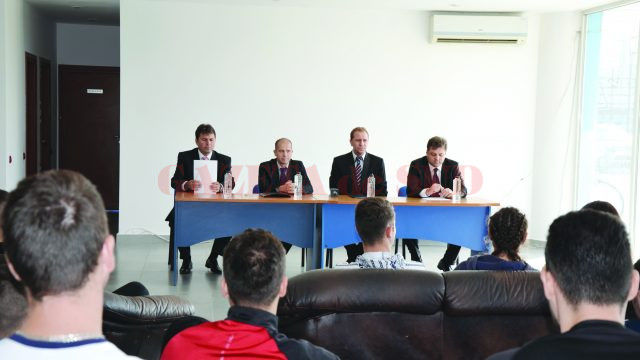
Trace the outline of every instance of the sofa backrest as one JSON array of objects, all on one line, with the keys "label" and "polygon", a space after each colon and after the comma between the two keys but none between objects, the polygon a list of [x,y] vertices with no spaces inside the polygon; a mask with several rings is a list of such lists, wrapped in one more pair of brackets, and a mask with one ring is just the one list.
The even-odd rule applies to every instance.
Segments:
[{"label": "sofa backrest", "polygon": [[[343,358],[373,359],[378,358],[390,358],[395,354],[402,354],[402,358],[432,358],[437,356],[437,348],[428,343],[442,343],[441,330],[442,314],[441,309],[444,293],[444,282],[442,276],[434,272],[418,271],[403,271],[400,277],[398,272],[383,270],[336,269],[310,271],[290,279],[287,294],[281,301],[278,313],[281,331],[293,338],[303,338],[332,351]],[[418,335],[416,324],[421,331]]]},{"label": "sofa backrest", "polygon": [[[293,338],[301,338],[328,349],[345,359],[463,359],[484,358],[491,353],[522,344],[530,339],[553,331],[553,326],[537,273],[455,272],[444,274],[427,271],[406,271],[347,269],[309,271],[290,279],[287,294],[280,302],[278,312],[281,331]],[[507,340],[496,340],[495,336],[512,337]],[[518,331],[512,328],[517,325],[523,325]]]},{"label": "sofa backrest", "polygon": [[551,317],[538,272],[470,271],[454,271],[443,274],[445,285],[445,294],[443,303],[444,319],[443,323],[445,359],[484,359],[495,352],[519,346],[535,338],[559,331]]}]

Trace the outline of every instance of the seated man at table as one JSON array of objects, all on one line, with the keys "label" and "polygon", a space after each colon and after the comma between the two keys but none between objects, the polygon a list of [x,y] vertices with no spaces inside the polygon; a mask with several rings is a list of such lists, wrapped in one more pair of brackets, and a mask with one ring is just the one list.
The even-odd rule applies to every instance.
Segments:
[{"label": "seated man at table", "polygon": [[[411,197],[436,197],[451,198],[454,178],[458,177],[462,180],[461,174],[457,162],[446,157],[447,147],[447,140],[436,135],[428,140],[427,145],[426,155],[411,162],[407,178],[407,195]],[[448,272],[458,256],[461,247],[457,245],[448,244],[447,249],[443,257],[437,265],[438,269]],[[412,255],[412,260],[420,260],[420,255],[416,239],[404,239],[404,243],[408,248]],[[463,180],[462,183],[462,197],[466,197],[467,191]]]},{"label": "seated man at table", "polygon": [[285,272],[285,253],[280,241],[268,231],[249,229],[233,238],[225,250],[223,257],[224,270],[221,285],[222,294],[229,299],[230,306],[227,319],[214,322],[205,322],[198,325],[189,327],[171,338],[164,349],[161,360],[183,359],[261,358],[280,359],[339,359],[336,355],[305,340],[294,340],[277,331],[278,321],[276,314],[279,297],[285,296],[288,281]]},{"label": "seated man at table", "polygon": [[[301,173],[303,180],[303,194],[313,194],[313,187],[308,176],[304,165],[302,161],[291,159],[293,153],[291,140],[282,137],[275,142],[274,152],[275,158],[260,164],[258,182],[260,192],[266,193],[273,192],[280,192],[289,194],[293,194],[294,190],[293,180],[295,175]],[[287,254],[292,245],[283,241],[283,245]]]},{"label": "seated man at table", "polygon": [[391,246],[395,239],[396,230],[395,227],[395,214],[393,206],[388,200],[380,198],[366,198],[359,202],[355,210],[355,223],[357,231],[363,243],[364,253],[356,257],[355,261],[351,263],[339,264],[335,267],[344,269],[349,268],[406,269],[410,269],[425,270],[425,266],[421,262],[409,261],[404,259],[401,254],[391,254]]},{"label": "seated man at table", "polygon": [[[350,134],[350,144],[353,150],[348,153],[335,157],[333,160],[329,181],[331,189],[338,189],[339,194],[343,195],[364,196],[367,194],[367,179],[372,173],[376,179],[375,196],[387,196],[387,185],[385,167],[383,159],[367,152],[369,133],[364,127],[355,127]],[[357,256],[363,253],[362,243],[350,244],[345,246],[347,253],[347,262],[353,262]]]},{"label": "seated man at table", "polygon": [[[216,133],[214,128],[208,124],[200,124],[195,131],[195,142],[197,147],[193,149],[181,152],[178,154],[175,172],[171,180],[171,186],[177,192],[193,192],[202,186],[201,182],[194,179],[194,160],[206,160],[217,161],[217,179],[209,185],[209,190],[214,193],[222,192],[222,185],[225,174],[231,171],[231,158],[214,150],[216,139]],[[230,239],[230,237],[223,237],[215,240],[212,246],[211,252],[205,264],[213,273],[220,274],[221,272],[217,262],[217,257],[222,254],[224,248]],[[180,270],[180,274],[191,274],[192,266],[190,247],[179,247],[180,258],[183,260]],[[174,226],[174,208],[165,219],[169,224],[170,228],[169,258],[168,262],[172,266],[175,231]]]},{"label": "seated man at table", "polygon": [[553,317],[557,320],[561,333],[547,336],[534,340],[518,349],[514,349],[493,355],[490,359],[582,359],[640,359],[640,334],[623,327],[625,309],[629,301],[637,295],[639,284],[639,273],[633,269],[628,235],[623,223],[616,216],[593,210],[581,210],[564,215],[556,219],[549,228],[545,250],[545,265],[540,274],[544,291]]}]

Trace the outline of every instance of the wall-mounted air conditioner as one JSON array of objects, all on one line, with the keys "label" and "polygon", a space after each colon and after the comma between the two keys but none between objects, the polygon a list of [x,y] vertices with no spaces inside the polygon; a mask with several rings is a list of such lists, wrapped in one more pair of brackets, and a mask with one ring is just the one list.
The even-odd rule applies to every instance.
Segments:
[{"label": "wall-mounted air conditioner", "polygon": [[431,41],[441,43],[498,43],[515,44],[524,42],[527,35],[527,20],[523,16],[515,15],[488,14],[482,13],[435,13],[432,15],[431,28]]}]

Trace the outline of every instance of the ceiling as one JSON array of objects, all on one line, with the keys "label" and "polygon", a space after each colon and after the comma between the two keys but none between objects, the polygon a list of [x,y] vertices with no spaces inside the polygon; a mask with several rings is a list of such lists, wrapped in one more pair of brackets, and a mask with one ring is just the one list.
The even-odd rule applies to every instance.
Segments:
[{"label": "ceiling", "polygon": [[119,14],[120,0],[23,0],[39,10],[42,14],[48,18],[56,22],[109,25],[119,25]]},{"label": "ceiling", "polygon": [[[232,5],[284,6],[374,9],[415,10],[464,11],[503,12],[539,12],[582,11],[610,3],[614,0],[181,0],[183,1]],[[40,10],[47,17],[57,22],[97,24],[114,25],[119,24],[119,12],[120,0],[24,0]],[[160,2],[173,0],[154,0]]]}]

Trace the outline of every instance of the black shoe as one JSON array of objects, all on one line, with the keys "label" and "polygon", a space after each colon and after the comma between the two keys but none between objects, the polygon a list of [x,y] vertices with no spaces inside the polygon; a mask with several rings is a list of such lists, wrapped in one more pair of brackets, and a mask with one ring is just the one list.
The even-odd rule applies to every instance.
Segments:
[{"label": "black shoe", "polygon": [[191,274],[192,266],[193,268],[191,260],[183,260],[182,265],[179,270],[179,273],[182,274]]},{"label": "black shoe", "polygon": [[212,273],[215,274],[222,274],[222,272],[218,264],[217,260],[217,256],[214,258],[209,257],[205,263],[205,267],[209,268]]},{"label": "black shoe", "polygon": [[441,259],[438,264],[437,267],[439,269],[443,271],[443,272],[447,272],[451,270],[451,264],[446,264],[444,260],[445,259]]}]

